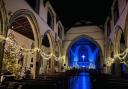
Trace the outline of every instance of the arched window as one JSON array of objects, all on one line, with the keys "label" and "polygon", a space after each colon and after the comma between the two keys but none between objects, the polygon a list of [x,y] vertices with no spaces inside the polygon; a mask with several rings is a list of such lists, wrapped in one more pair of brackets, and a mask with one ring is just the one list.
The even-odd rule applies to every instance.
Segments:
[{"label": "arched window", "polygon": [[53,12],[49,9],[48,9],[47,22],[47,24],[52,28],[50,29],[54,30],[54,16]]}]

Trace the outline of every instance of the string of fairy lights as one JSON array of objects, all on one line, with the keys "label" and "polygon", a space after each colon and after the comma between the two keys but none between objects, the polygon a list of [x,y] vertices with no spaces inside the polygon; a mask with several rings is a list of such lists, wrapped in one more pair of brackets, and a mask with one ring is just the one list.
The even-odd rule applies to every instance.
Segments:
[{"label": "string of fairy lights", "polygon": [[3,35],[0,35],[0,42],[4,40],[7,42],[11,43],[9,44],[13,44],[13,45],[16,50],[16,52],[17,52],[21,51],[25,53],[32,54],[35,52],[39,52],[40,54],[43,58],[44,59],[48,60],[52,58],[53,56],[56,62],[57,61],[58,61],[62,59],[65,59],[65,56],[58,57],[54,54],[53,53],[49,54],[46,54],[45,51],[44,53],[42,49],[36,47],[32,49],[30,49],[24,48],[19,45],[14,42],[16,41],[12,41],[14,40],[10,37],[9,36],[5,38]]},{"label": "string of fairy lights", "polygon": [[119,54],[114,55],[113,59],[112,57],[108,57],[106,61],[107,66],[111,66],[112,62],[113,63],[115,62],[113,61],[120,60],[121,63],[128,64],[128,61],[126,57],[127,57],[128,53],[128,48],[126,48],[126,50]]},{"label": "string of fairy lights", "polygon": [[[53,53],[49,54],[46,54],[45,51],[44,53],[42,49],[38,48],[29,49],[21,47],[20,45],[14,45],[17,51],[21,51],[22,49],[22,52],[29,53],[31,54],[35,52],[39,52],[40,54],[43,58],[44,59],[48,60],[52,58],[53,56],[55,60],[58,61],[62,59],[65,59],[65,56],[58,57],[54,54]],[[112,63],[114,63],[114,61],[118,60],[116,59],[120,60],[120,62],[127,64],[128,64],[128,60],[126,60],[126,58],[128,54],[128,48],[126,48],[126,50],[119,54],[114,55],[113,59],[112,57],[110,57],[106,58],[106,64],[107,66],[111,66]],[[2,35],[0,35],[0,42],[4,40],[6,40],[6,41],[11,43],[12,45],[14,41],[13,42],[11,38],[10,40],[10,37],[5,37]]]}]

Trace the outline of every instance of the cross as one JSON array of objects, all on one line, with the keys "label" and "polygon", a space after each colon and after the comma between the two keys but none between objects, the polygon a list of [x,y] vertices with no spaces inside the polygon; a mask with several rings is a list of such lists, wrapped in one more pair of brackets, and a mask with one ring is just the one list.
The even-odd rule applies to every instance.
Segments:
[{"label": "cross", "polygon": [[85,55],[82,55],[83,60],[84,62]]}]

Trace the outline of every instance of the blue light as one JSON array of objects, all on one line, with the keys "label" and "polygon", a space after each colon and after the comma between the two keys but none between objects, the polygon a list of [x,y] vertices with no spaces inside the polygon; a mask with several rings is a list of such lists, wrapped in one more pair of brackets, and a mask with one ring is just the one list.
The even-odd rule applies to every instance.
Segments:
[{"label": "blue light", "polygon": [[82,73],[78,74],[78,76],[72,76],[69,81],[69,89],[91,89],[90,86],[91,88],[90,79],[89,73],[84,72],[80,72]]},{"label": "blue light", "polygon": [[85,55],[83,53],[82,58],[84,62]]},{"label": "blue light", "polygon": [[121,72],[123,76],[126,72],[126,64],[122,63],[121,64]]},{"label": "blue light", "polygon": [[87,67],[83,65],[82,67]]},{"label": "blue light", "polygon": [[68,59],[69,63],[69,66],[72,67],[77,67],[75,66],[80,67],[85,67],[91,69],[96,69],[98,64],[95,63],[97,63],[96,61],[98,60],[99,56],[98,57],[99,53],[99,49],[94,43],[89,40],[85,38],[81,38],[75,42],[71,47],[69,51],[69,56],[68,54],[69,61]]}]

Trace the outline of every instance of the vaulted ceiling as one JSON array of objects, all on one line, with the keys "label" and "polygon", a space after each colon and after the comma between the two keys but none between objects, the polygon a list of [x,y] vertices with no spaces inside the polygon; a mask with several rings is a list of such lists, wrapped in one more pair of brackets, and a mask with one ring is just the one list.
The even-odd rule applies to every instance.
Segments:
[{"label": "vaulted ceiling", "polygon": [[97,25],[103,27],[104,24],[107,16],[110,14],[110,8],[112,4],[113,0],[49,0],[55,9],[55,10],[60,18],[66,30],[67,31],[70,27],[74,26],[83,25]]},{"label": "vaulted ceiling", "polygon": [[34,40],[34,37],[32,29],[28,20],[26,20],[28,19],[24,17],[20,17],[16,19],[15,20],[11,25],[11,27],[10,25],[11,29],[23,35],[24,36],[25,36],[31,39],[32,40]]}]

